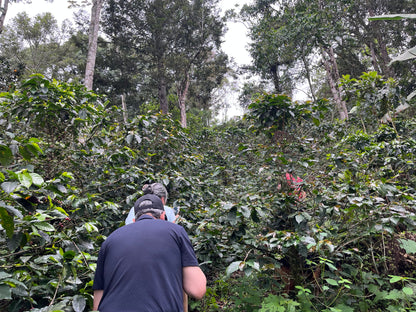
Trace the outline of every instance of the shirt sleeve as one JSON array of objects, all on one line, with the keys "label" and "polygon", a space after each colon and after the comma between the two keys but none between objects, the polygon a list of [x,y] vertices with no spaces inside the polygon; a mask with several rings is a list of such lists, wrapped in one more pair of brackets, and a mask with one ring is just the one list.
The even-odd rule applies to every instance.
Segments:
[{"label": "shirt sleeve", "polygon": [[134,207],[132,207],[129,212],[128,216],[126,218],[125,223],[126,225],[134,222],[133,221],[133,220],[135,216],[134,211]]},{"label": "shirt sleeve", "polygon": [[199,266],[198,261],[191,243],[189,238],[185,230],[181,227],[181,237],[182,242],[181,247],[182,263],[182,267],[195,266]]},{"label": "shirt sleeve", "polygon": [[101,247],[98,256],[96,269],[94,277],[93,285],[92,289],[95,290],[103,290],[104,288],[104,269],[105,249],[105,242],[104,242]]}]

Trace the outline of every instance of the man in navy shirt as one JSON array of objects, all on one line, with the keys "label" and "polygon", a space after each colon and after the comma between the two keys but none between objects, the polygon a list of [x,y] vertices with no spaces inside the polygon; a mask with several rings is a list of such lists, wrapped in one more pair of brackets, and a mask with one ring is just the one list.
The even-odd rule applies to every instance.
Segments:
[{"label": "man in navy shirt", "polygon": [[99,253],[93,286],[94,294],[94,309],[103,312],[130,312],[137,311],[144,312],[148,311],[183,312],[183,291],[193,298],[201,299],[206,291],[206,277],[200,268],[190,241],[183,227],[173,223],[164,221],[165,215],[162,201],[157,195],[148,194],[138,199],[134,205],[136,217],[136,222],[120,228],[112,233],[102,245]]}]

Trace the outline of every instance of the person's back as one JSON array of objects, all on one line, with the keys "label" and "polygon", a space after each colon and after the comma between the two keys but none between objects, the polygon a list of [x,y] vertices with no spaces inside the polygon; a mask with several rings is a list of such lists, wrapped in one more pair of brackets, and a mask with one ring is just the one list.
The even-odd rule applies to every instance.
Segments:
[{"label": "person's back", "polygon": [[201,299],[206,291],[206,277],[200,268],[193,248],[185,230],[179,225],[164,221],[165,215],[163,203],[157,195],[148,194],[138,199],[135,204],[136,222],[120,228],[111,234],[102,245],[98,257],[93,286],[94,293],[93,308],[102,312],[144,312],[148,311],[183,312],[183,292],[197,299]]},{"label": "person's back", "polygon": [[181,226],[161,220],[155,219],[150,216],[142,216],[136,223],[120,228],[108,237],[99,253],[105,253],[105,263],[97,263],[97,268],[102,267],[103,281],[96,280],[97,285],[103,285],[104,293],[99,308],[100,312],[126,311],[183,311],[182,292],[182,266],[199,266],[192,256],[182,257],[183,252],[191,254],[192,247],[186,239],[186,233]]}]

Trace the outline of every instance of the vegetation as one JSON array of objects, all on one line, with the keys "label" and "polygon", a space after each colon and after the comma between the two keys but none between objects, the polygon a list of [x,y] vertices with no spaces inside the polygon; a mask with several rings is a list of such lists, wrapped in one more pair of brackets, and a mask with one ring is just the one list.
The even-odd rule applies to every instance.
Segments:
[{"label": "vegetation", "polygon": [[[394,63],[395,76],[373,68],[359,73],[344,66],[337,81],[334,75],[312,92],[311,100],[299,102],[282,93],[265,91],[266,83],[245,87],[244,101],[250,103],[243,118],[209,126],[201,121],[202,110],[187,111],[190,128],[184,128],[176,110],[169,114],[159,112],[158,94],[151,87],[151,75],[135,57],[133,45],[122,46],[112,41],[99,45],[98,64],[115,53],[127,52],[118,59],[136,80],[128,86],[113,77],[123,77],[108,67],[97,68],[105,79],[96,81],[102,88],[114,81],[113,89],[97,94],[78,83],[83,64],[75,63],[71,71],[67,63],[40,61],[42,74],[29,72],[31,45],[15,46],[19,56],[17,62],[11,50],[1,50],[0,138],[0,310],[14,312],[90,311],[92,306],[92,283],[99,247],[109,234],[121,226],[134,201],[141,195],[141,186],[150,181],[163,182],[169,191],[169,205],[182,208],[179,222],[188,232],[203,270],[208,278],[208,292],[202,301],[190,301],[190,311],[322,311],[327,312],[372,311],[416,311],[416,210],[415,150],[416,146],[415,98],[409,95],[414,82],[407,71],[399,72],[412,59],[405,57]],[[352,55],[344,45],[331,50],[339,32],[351,26],[358,36],[362,31],[353,27],[351,18],[365,11],[353,0],[344,12],[350,17],[332,27],[330,17],[345,17],[335,5],[323,15],[305,14],[320,7],[307,2],[295,1],[296,6],[279,10],[274,1],[259,1],[252,7],[245,7],[243,14],[259,15],[261,23],[251,28],[266,36],[253,44],[253,51],[266,52],[254,64],[267,80],[267,56],[284,66],[284,75],[288,80],[276,79],[273,86],[286,90],[295,62],[303,59],[298,46],[281,47],[273,57],[268,53],[272,39],[284,44],[276,35],[294,36],[287,29],[299,25],[310,27],[305,36],[291,38],[308,46],[309,41],[323,44],[311,50],[324,54],[330,74],[341,61],[330,56]],[[51,40],[34,45],[39,56],[46,51],[62,59],[62,47],[86,54],[86,35],[80,30],[61,46],[49,32]],[[33,25],[27,16],[20,14],[13,29],[6,28],[0,42],[4,48],[21,29],[36,30],[55,23],[50,15],[39,17]],[[129,119],[113,95],[129,92],[138,102],[130,106]],[[220,83],[223,72],[207,71],[219,80],[207,86],[206,93]],[[204,107],[205,98],[198,102],[197,89],[204,86],[195,83],[195,109]],[[344,105],[348,118],[341,118],[339,103]],[[390,42],[389,46],[399,51],[408,49]],[[309,53],[302,61],[305,66],[314,58]],[[319,76],[319,67],[310,71],[310,78]],[[167,72],[179,81],[184,76],[176,76],[173,67]],[[359,69],[368,62],[368,55],[360,59]],[[198,67],[189,65],[189,73],[197,75]],[[323,21],[321,30],[316,29],[315,19]],[[272,78],[284,78],[277,68]],[[171,60],[175,66],[183,62],[179,57]],[[139,88],[141,79],[150,88]],[[333,87],[337,90],[339,97],[328,91]],[[103,16],[110,29],[110,16]],[[366,43],[371,51],[371,35]],[[49,43],[57,50],[46,49]],[[192,47],[183,45],[185,53]],[[353,45],[355,51],[364,51]]]},{"label": "vegetation", "polygon": [[[16,86],[15,91],[2,94],[1,177],[2,272],[0,294],[6,311],[24,311],[32,308],[36,311],[86,311],[91,305],[91,286],[97,252],[104,238],[121,225],[133,202],[140,194],[140,186],[149,180],[162,181],[169,188],[171,204],[181,207],[181,222],[191,236],[202,267],[209,278],[209,291],[203,302],[190,302],[194,311],[290,311],[295,310],[338,311],[404,311],[414,309],[414,261],[415,201],[414,156],[416,123],[407,119],[395,119],[393,124],[376,127],[372,132],[362,130],[360,121],[349,126],[325,122],[326,106],[296,109],[287,97],[264,96],[257,106],[252,107],[254,117],[190,133],[165,115],[138,116],[125,124],[116,121],[122,119],[122,112],[79,85],[51,81],[36,75]],[[303,180],[297,186],[287,182],[285,174],[290,169]],[[295,122],[282,126],[281,120],[289,120],[287,114],[292,115]],[[258,121],[267,119],[274,120],[276,127]],[[299,187],[307,195],[300,198]]]}]

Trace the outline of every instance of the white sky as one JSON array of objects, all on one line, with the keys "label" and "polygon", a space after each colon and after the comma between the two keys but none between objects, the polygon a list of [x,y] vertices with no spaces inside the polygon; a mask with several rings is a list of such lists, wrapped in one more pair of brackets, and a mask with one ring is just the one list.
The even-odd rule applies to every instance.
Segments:
[{"label": "white sky", "polygon": [[[55,0],[51,3],[44,0],[32,0],[32,4],[16,3],[9,4],[5,22],[7,24],[18,12],[27,12],[31,17],[41,13],[51,12],[60,24],[65,19],[72,19],[73,13],[79,9],[69,9],[66,0]],[[228,22],[227,25],[227,31],[224,36],[224,41],[222,47],[223,51],[239,65],[249,64],[251,60],[250,56],[247,50],[247,29],[242,23]],[[224,111],[223,115],[229,118],[243,113],[237,104],[238,92],[228,95],[226,101],[231,103],[231,107]],[[223,13],[226,10],[234,8],[238,5],[240,7],[247,3],[251,3],[251,0],[221,0],[220,5]],[[237,82],[240,86],[242,82]]]}]

